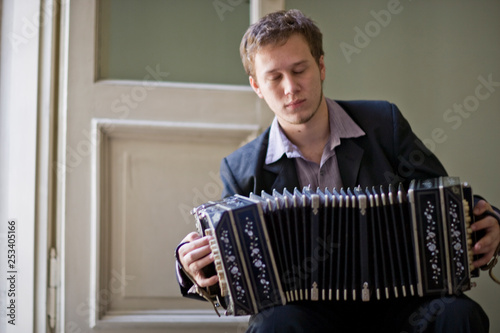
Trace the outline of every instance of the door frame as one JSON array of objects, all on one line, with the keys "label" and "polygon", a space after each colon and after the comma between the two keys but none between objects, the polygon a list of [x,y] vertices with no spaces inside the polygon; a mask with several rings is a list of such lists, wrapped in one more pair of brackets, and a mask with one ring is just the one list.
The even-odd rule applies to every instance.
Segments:
[{"label": "door frame", "polygon": [[[4,314],[0,320],[0,326],[7,328],[7,332],[14,331],[46,332],[48,328],[47,314],[48,254],[54,240],[53,229],[55,222],[54,205],[55,174],[52,168],[56,143],[55,129],[57,72],[56,60],[57,50],[57,25],[59,4],[52,0],[41,0],[23,1],[5,0],[1,2],[2,27],[1,31],[0,104],[0,151],[2,157],[0,163],[0,182],[5,190],[0,195],[1,229],[0,234],[3,240],[7,220],[17,221],[16,246],[16,257],[18,261],[15,301],[17,305],[15,326],[7,325]],[[0,261],[2,281],[6,272],[3,254]],[[4,296],[5,284],[0,284],[0,291]]]}]

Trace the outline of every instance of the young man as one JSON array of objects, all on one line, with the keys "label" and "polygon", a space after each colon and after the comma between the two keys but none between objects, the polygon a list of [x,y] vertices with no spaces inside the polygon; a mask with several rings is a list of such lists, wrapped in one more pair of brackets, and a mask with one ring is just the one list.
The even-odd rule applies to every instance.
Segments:
[{"label": "young man", "polygon": [[[421,179],[446,175],[446,171],[438,160],[415,135],[395,105],[378,101],[334,101],[323,96],[322,83],[326,77],[321,33],[314,23],[297,10],[269,14],[247,30],[240,45],[241,58],[253,89],[259,97],[264,99],[276,116],[271,127],[255,140],[223,159],[221,166],[221,176],[224,186],[224,195],[257,193],[305,186],[333,188],[380,185],[402,181],[407,184],[412,179]],[[479,305],[465,296],[444,296],[439,298],[412,297],[370,302],[297,302],[269,309],[251,317],[249,332],[341,332],[364,331],[399,332],[403,331],[488,332],[488,319]],[[192,285],[184,274],[188,273],[201,288],[217,283],[217,276],[204,276],[201,269],[214,261],[207,238],[191,232],[177,249],[179,265],[185,271],[180,274],[181,289],[185,295]],[[474,246],[474,252],[483,256],[473,264],[477,267],[485,265],[496,253],[500,240],[500,229],[497,219],[488,215],[474,225],[474,230],[486,230],[486,235]],[[473,213],[480,215],[487,211],[495,212],[487,202],[479,200]],[[401,161],[415,161],[416,156],[419,160],[401,176]]]}]

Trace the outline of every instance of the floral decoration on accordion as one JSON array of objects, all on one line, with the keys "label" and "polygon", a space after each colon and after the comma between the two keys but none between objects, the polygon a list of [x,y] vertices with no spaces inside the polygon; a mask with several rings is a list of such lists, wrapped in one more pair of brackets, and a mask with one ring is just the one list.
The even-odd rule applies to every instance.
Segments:
[{"label": "floral decoration on accordion", "polygon": [[448,213],[451,218],[450,221],[450,227],[451,245],[453,249],[454,253],[452,257],[454,262],[456,266],[455,275],[461,277],[465,270],[465,268],[460,259],[463,255],[464,251],[461,237],[462,235],[459,228],[460,226],[460,217],[458,211],[458,205],[450,199],[449,211]]},{"label": "floral decoration on accordion", "polygon": [[229,236],[229,230],[223,230],[220,236],[220,243],[224,249],[223,253],[227,253],[227,256],[225,258],[227,270],[232,276],[232,282],[236,291],[236,295],[235,296],[238,301],[242,303],[246,303],[245,290],[242,285],[242,274],[240,269],[236,260],[236,255],[233,250],[233,247],[230,241]]},{"label": "floral decoration on accordion", "polygon": [[245,234],[249,237],[250,241],[249,245],[250,255],[252,261],[252,265],[257,269],[259,273],[257,276],[257,282],[261,284],[263,291],[264,296],[268,299],[270,298],[270,281],[267,279],[266,274],[267,268],[265,262],[264,264],[263,252],[259,245],[259,238],[254,231],[254,222],[247,217],[244,229]]},{"label": "floral decoration on accordion", "polygon": [[434,211],[435,207],[429,200],[426,203],[427,206],[424,212],[424,216],[426,217],[426,246],[432,257],[429,260],[432,270],[432,280],[437,284],[439,283],[439,279],[441,275],[441,269],[439,266],[439,252],[438,243],[436,231],[436,222],[433,216]]}]

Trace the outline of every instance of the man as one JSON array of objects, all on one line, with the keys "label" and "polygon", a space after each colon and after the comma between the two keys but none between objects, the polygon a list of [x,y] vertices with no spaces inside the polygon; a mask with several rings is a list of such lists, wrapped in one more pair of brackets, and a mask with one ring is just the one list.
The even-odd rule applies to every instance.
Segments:
[{"label": "man", "polygon": [[[411,179],[429,178],[446,175],[443,166],[415,135],[395,105],[386,102],[360,101],[334,101],[323,97],[322,84],[326,75],[321,33],[314,23],[297,10],[269,14],[247,30],[240,47],[241,58],[253,89],[259,97],[264,99],[276,116],[271,127],[255,140],[223,159],[221,166],[221,176],[224,186],[223,195],[258,193],[262,190],[268,191],[307,186],[332,188],[380,185],[402,181],[407,184]],[[251,317],[249,332],[341,332],[364,331],[399,332],[403,331],[488,332],[488,319],[479,305],[465,296],[443,297],[437,298],[413,297],[371,302],[297,302],[269,309]],[[190,275],[201,288],[217,284],[217,276],[205,276],[201,269],[214,261],[207,238],[191,232],[176,250],[179,260],[181,289],[185,295],[192,285],[186,275]],[[473,226],[474,230],[484,230],[487,234],[475,244],[474,252],[483,256],[473,263],[477,267],[485,265],[496,253],[500,240],[500,228],[496,218],[488,215]],[[485,200],[478,200],[474,212],[478,217],[486,211],[495,212]]]}]

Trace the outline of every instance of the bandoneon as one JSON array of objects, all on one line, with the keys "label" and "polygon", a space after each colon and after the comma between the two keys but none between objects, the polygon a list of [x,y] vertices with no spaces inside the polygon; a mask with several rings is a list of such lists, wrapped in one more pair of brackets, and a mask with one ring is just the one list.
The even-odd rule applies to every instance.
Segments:
[{"label": "bandoneon", "polygon": [[372,301],[402,297],[447,294],[458,294],[471,288],[471,277],[478,277],[478,272],[473,267],[472,247],[478,236],[471,232],[470,224],[474,222],[472,211],[474,204],[471,188],[454,177],[443,177],[422,181],[412,181],[407,192],[401,186],[343,189],[311,189],[255,194],[248,196],[235,195],[216,202],[210,202],[194,209],[198,230],[203,235],[212,235],[211,248],[215,258],[215,270],[219,277],[219,287],[214,296],[226,310],[226,314],[241,315],[255,314],[269,307],[305,300],[312,301]]}]

